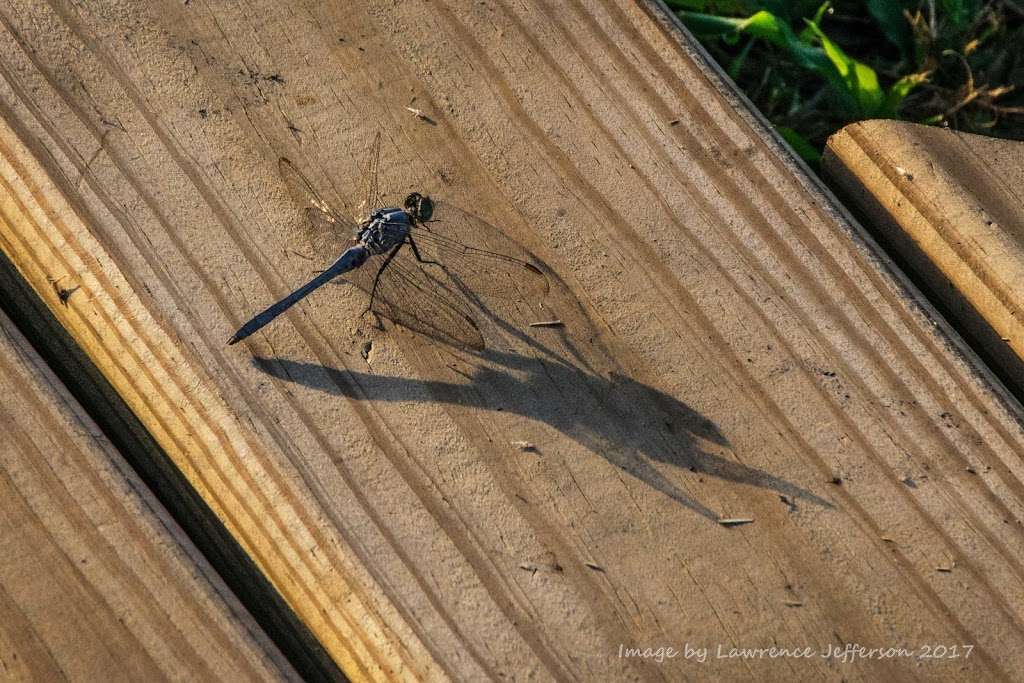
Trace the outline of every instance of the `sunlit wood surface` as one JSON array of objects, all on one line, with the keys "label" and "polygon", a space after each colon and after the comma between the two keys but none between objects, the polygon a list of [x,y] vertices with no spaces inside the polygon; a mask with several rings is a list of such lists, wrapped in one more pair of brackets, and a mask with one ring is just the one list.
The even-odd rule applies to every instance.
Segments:
[{"label": "sunlit wood surface", "polygon": [[[1009,679],[1024,668],[1021,412],[961,348],[891,265],[791,158],[652,3],[622,0],[489,2],[6,2],[0,3],[0,174],[5,194],[0,244],[332,656],[352,678],[563,679]],[[481,299],[476,313],[488,350],[472,354],[360,316],[366,295],[345,284],[328,286],[243,345],[224,346],[241,323],[336,258],[327,238],[302,224],[276,170],[285,155],[347,211],[360,211],[366,153],[377,130],[382,133],[382,185],[393,200],[415,188],[468,209],[536,256],[548,273],[551,291],[542,299]],[[847,642],[873,647],[972,644],[969,659],[714,658],[717,647],[813,647],[820,653]],[[622,658],[620,648],[687,645],[710,648],[709,660]],[[556,318],[562,327],[529,327]]]},{"label": "sunlit wood surface", "polygon": [[0,679],[7,681],[83,680],[298,680],[293,671],[116,451],[2,313],[0,313],[0,502]]},{"label": "sunlit wood surface", "polygon": [[1024,389],[1024,185],[1024,143],[893,121],[872,121],[851,125],[831,138],[825,164],[828,172],[882,233],[881,238],[899,254],[932,295],[941,301],[947,312],[1002,373],[1003,378],[1020,394]]}]

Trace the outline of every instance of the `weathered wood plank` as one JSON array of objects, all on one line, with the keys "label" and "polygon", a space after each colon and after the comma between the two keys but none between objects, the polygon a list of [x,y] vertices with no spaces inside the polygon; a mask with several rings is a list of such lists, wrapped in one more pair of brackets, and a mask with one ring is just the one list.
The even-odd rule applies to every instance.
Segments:
[{"label": "weathered wood plank", "polygon": [[[981,372],[891,266],[782,150],[652,4],[625,2],[196,3],[61,2],[0,3],[0,107],[5,119],[2,177],[18,203],[5,208],[0,244],[345,671],[358,678],[762,678],[1007,678],[1024,666],[1021,409]],[[285,154],[349,209],[359,208],[365,151],[376,130],[383,131],[382,175],[391,197],[417,188],[469,208],[535,254],[548,269],[552,290],[543,301],[482,300],[487,352],[454,351],[399,329],[377,330],[358,314],[366,298],[351,287],[331,286],[243,345],[223,347],[240,323],[336,257],[301,224],[276,172],[276,159]],[[715,647],[825,647],[842,640],[875,647],[974,644],[970,659],[713,659]],[[711,661],[624,659],[619,647],[678,646],[711,647]],[[77,291],[62,306],[50,280]],[[726,529],[718,518],[753,518],[752,524]],[[527,323],[555,318],[561,328],[530,328]]]},{"label": "weathered wood plank", "polygon": [[823,166],[843,189],[869,217],[915,273],[971,339],[1001,371],[1001,376],[1019,395],[1024,395],[1024,323],[1021,318],[1024,299],[1024,166],[1024,143],[990,138],[931,127],[891,121],[869,121],[848,126],[830,139]]},{"label": "weathered wood plank", "polygon": [[6,318],[0,313],[0,476],[0,677],[4,680],[267,680],[298,679],[287,663],[93,423]]}]

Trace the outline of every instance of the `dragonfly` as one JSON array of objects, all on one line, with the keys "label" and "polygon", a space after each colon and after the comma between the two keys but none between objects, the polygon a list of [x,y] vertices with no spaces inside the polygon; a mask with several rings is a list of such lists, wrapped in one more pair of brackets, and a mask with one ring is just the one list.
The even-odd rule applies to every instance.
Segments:
[{"label": "dragonfly", "polygon": [[366,219],[357,222],[348,219],[333,205],[324,200],[311,183],[286,157],[279,160],[280,173],[293,198],[302,208],[306,221],[318,237],[326,236],[329,244],[340,242],[340,236],[349,235],[348,245],[334,261],[302,286],[253,316],[226,343],[235,345],[271,323],[297,303],[342,276],[368,293],[369,303],[365,309],[419,333],[458,347],[482,350],[486,346],[469,304],[483,296],[496,296],[502,299],[540,297],[548,292],[547,278],[529,254],[489,223],[449,203],[436,201],[418,192],[409,193],[400,206],[383,206],[378,187],[381,139],[379,132],[371,147],[367,176],[366,206],[371,209]]}]

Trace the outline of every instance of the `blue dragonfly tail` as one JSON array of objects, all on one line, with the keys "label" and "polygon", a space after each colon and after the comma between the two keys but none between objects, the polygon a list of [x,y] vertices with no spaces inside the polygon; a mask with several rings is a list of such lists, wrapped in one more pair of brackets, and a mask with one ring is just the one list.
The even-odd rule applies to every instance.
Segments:
[{"label": "blue dragonfly tail", "polygon": [[227,344],[232,345],[246,338],[261,329],[302,299],[317,289],[335,278],[360,266],[365,262],[369,255],[367,249],[360,244],[349,248],[330,266],[307,283],[279,301],[273,304],[247,322],[228,340]]}]

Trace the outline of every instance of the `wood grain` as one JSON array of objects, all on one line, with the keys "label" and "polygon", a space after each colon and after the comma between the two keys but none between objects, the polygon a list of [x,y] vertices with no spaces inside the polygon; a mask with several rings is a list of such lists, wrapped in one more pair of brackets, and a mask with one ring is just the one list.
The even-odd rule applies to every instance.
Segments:
[{"label": "wood grain", "polygon": [[[885,258],[801,169],[652,2],[264,2],[5,2],[0,5],[0,110],[8,124],[0,136],[5,203],[0,243],[302,619],[352,678],[721,679],[1009,679],[1024,666],[1021,412]],[[488,349],[476,355],[361,317],[365,296],[347,285],[329,286],[244,345],[223,346],[241,323],[334,259],[336,243],[304,227],[275,170],[285,155],[347,211],[360,211],[366,152],[377,130],[383,133],[382,176],[390,198],[417,188],[470,210],[536,256],[547,270],[552,290],[544,299],[481,299],[477,315]],[[973,644],[968,659],[712,658],[717,647],[826,647],[844,642],[876,647]],[[686,645],[711,648],[710,660],[625,658],[619,648]],[[80,288],[61,306],[51,281]],[[754,523],[726,528],[719,518],[752,518]],[[531,328],[528,323],[554,319],[563,327]]]},{"label": "wood grain", "polygon": [[0,314],[0,424],[4,437],[0,445],[0,676],[5,680],[299,680],[295,673],[140,481],[4,315]]},{"label": "wood grain", "polygon": [[830,175],[884,233],[883,239],[890,243],[960,327],[1001,372],[1002,379],[1021,396],[1024,389],[1024,323],[1021,319],[1024,299],[1024,212],[1020,187],[1024,187],[1024,143],[893,121],[871,121],[848,126],[830,139],[824,165]]}]

